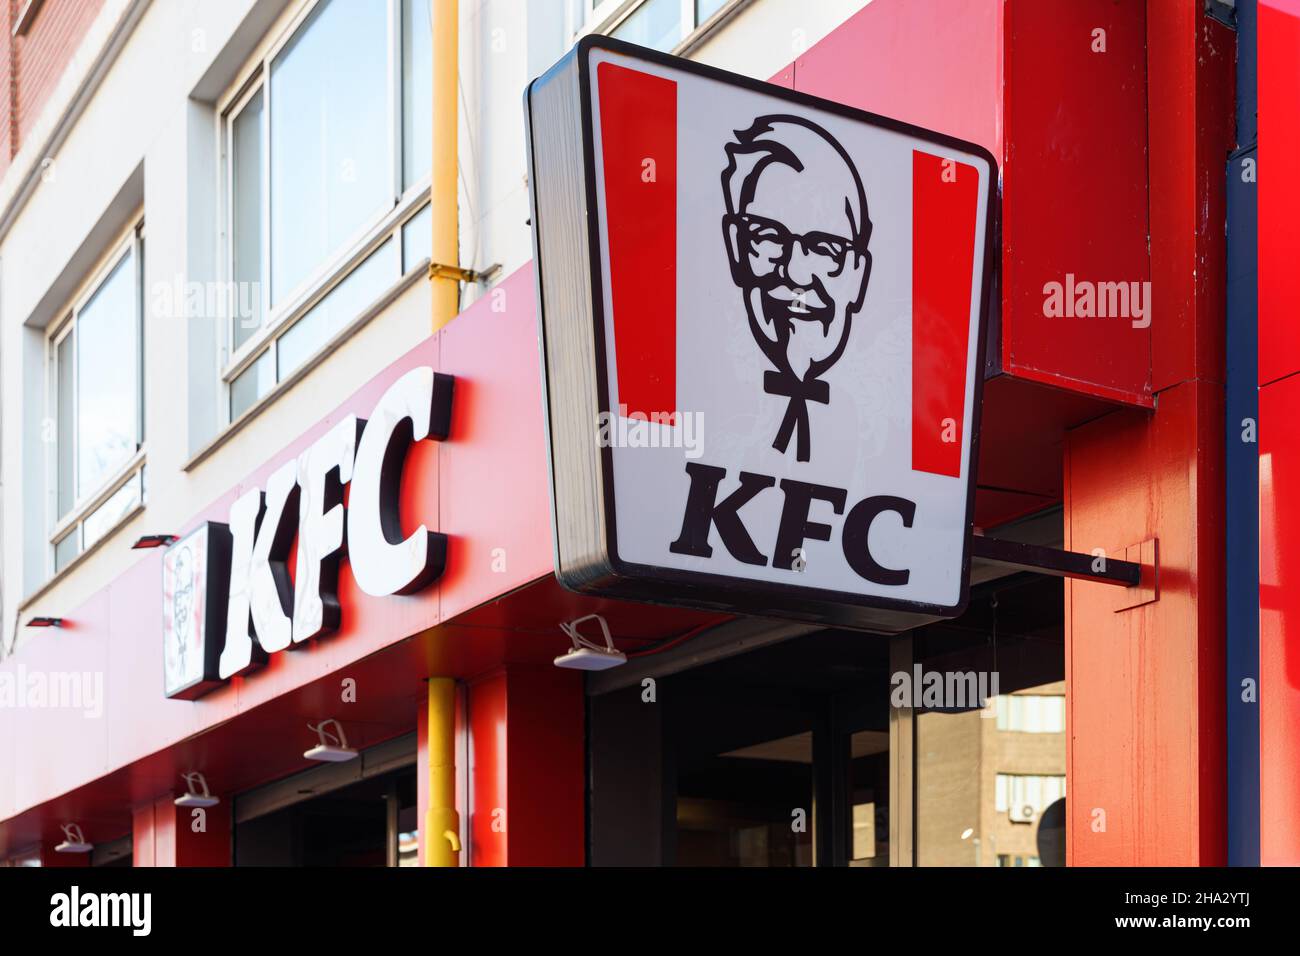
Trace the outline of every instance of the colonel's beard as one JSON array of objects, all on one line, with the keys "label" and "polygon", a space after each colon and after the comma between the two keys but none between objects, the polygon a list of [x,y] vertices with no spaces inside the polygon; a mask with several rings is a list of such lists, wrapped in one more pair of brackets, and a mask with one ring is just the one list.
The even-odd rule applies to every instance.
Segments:
[{"label": "colonel's beard", "polygon": [[844,310],[833,304],[823,309],[810,310],[808,318],[793,318],[781,314],[781,309],[765,310],[763,291],[752,287],[747,294],[746,303],[751,319],[765,337],[776,346],[769,354],[783,351],[790,372],[802,381],[807,379],[809,370],[815,362],[822,362],[832,355],[839,346],[844,336],[847,318]]}]

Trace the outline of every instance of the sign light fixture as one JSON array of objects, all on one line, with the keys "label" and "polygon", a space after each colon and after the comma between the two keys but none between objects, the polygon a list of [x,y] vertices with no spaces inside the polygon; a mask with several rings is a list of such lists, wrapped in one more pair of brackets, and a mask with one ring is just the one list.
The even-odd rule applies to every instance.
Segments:
[{"label": "sign light fixture", "polygon": [[[598,614],[593,614],[559,625],[560,629],[571,639],[573,646],[565,653],[553,659],[556,667],[587,671],[602,671],[627,663],[626,655],[615,648],[610,630],[604,617]],[[578,629],[580,625],[593,620],[597,622],[603,634],[604,644],[594,643],[581,635]]]},{"label": "sign light fixture", "polygon": [[193,771],[181,775],[187,784],[188,792],[174,800],[174,806],[188,808],[206,808],[219,805],[220,799],[210,793],[205,777],[201,772]]},{"label": "sign light fixture", "polygon": [[336,719],[331,718],[322,721],[317,725],[308,724],[309,729],[318,735],[320,743],[304,752],[303,756],[308,759],[325,762],[345,762],[358,756],[358,752],[348,746],[345,733],[341,725]]},{"label": "sign light fixture", "polygon": [[87,853],[93,849],[93,845],[86,841],[80,827],[74,823],[60,825],[64,835],[64,840],[55,846],[55,852],[60,853],[74,854]]}]

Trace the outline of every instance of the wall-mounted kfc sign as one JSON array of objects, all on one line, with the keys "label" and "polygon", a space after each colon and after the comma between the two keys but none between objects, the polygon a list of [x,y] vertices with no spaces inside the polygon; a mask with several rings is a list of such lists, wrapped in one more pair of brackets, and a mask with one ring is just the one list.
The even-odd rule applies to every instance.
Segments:
[{"label": "wall-mounted kfc sign", "polygon": [[997,173],[994,158],[981,147],[826,101],[601,37],[588,37],[527,91],[531,188],[556,537],[557,575],[576,591],[894,630],[961,612],[966,598]]},{"label": "wall-mounted kfc sign", "polygon": [[[413,593],[437,579],[445,565],[446,537],[422,525],[407,537],[402,534],[399,497],[403,468],[411,444],[422,439],[445,440],[449,431],[454,379],[423,365],[406,373],[388,388],[365,421],[350,414],[268,477],[265,488],[253,488],[231,503],[228,522],[207,521],[169,548],[163,559],[164,688],[167,696],[192,700],[234,676],[264,663],[267,656],[339,628],[342,613],[337,592],[340,560],[346,555],[359,590],[373,596]],[[288,564],[296,539],[297,547],[293,574]],[[350,485],[347,508],[343,506],[345,485]]]}]

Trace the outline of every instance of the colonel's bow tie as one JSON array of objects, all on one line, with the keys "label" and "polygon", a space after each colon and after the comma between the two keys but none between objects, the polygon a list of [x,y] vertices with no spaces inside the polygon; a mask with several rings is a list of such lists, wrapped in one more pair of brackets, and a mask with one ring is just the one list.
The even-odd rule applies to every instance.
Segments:
[{"label": "colonel's bow tie", "polygon": [[797,426],[796,459],[804,463],[810,459],[810,425],[807,405],[808,401],[829,404],[829,387],[827,383],[815,378],[804,381],[790,372],[769,370],[764,373],[763,386],[766,393],[789,398],[785,414],[773,443],[774,448],[784,453]]}]

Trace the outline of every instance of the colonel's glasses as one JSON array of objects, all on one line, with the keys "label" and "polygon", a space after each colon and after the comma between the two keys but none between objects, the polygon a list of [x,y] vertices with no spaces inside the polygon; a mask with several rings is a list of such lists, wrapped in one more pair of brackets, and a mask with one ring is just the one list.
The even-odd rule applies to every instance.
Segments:
[{"label": "colonel's glasses", "polygon": [[740,235],[754,256],[784,265],[789,263],[795,243],[799,244],[805,257],[812,260],[811,267],[814,271],[833,275],[843,268],[848,253],[854,246],[852,240],[826,232],[812,231],[802,234],[793,233],[778,221],[750,214],[728,214],[727,221],[738,229]]}]

